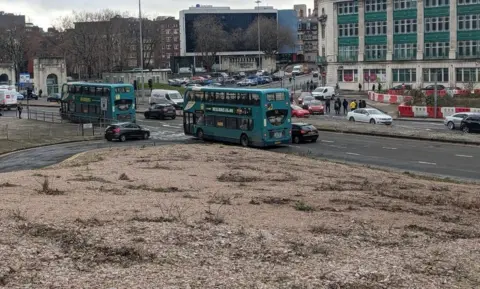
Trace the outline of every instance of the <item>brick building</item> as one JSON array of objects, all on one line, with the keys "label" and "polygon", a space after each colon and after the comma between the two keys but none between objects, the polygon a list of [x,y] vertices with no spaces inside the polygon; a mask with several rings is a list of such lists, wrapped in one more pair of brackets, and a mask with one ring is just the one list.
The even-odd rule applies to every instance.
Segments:
[{"label": "brick building", "polygon": [[157,24],[155,25],[160,28],[160,45],[158,45],[155,54],[155,62],[159,68],[170,68],[170,59],[175,56],[180,56],[180,44],[179,21],[172,17],[158,17],[156,20]]}]

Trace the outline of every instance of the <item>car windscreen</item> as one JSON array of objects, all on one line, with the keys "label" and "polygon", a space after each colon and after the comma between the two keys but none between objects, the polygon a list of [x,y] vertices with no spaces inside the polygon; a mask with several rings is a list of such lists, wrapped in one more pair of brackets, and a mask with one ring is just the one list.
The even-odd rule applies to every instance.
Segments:
[{"label": "car windscreen", "polygon": [[302,108],[298,106],[292,106],[290,107],[294,110],[301,110]]},{"label": "car windscreen", "polygon": [[288,110],[279,109],[277,110],[271,110],[266,112],[266,115],[268,120],[271,125],[277,126],[283,124],[287,118]]},{"label": "car windscreen", "polygon": [[383,113],[377,110],[367,110],[368,113],[372,115],[376,115],[383,114]]},{"label": "car windscreen", "polygon": [[317,100],[314,100],[310,102],[310,105],[314,105],[314,106],[318,105],[322,105],[322,102]]},{"label": "car windscreen", "polygon": [[168,94],[171,100],[172,99],[183,99],[183,98],[180,93],[176,92],[177,93],[170,93]]},{"label": "car windscreen", "polygon": [[300,127],[302,128],[300,129],[307,130],[316,130],[316,128],[312,125],[304,125]]},{"label": "car windscreen", "polygon": [[114,104],[115,104],[116,109],[118,109],[120,111],[125,111],[129,109],[132,105],[133,104],[133,100],[127,99],[122,99],[120,100],[116,100]]}]

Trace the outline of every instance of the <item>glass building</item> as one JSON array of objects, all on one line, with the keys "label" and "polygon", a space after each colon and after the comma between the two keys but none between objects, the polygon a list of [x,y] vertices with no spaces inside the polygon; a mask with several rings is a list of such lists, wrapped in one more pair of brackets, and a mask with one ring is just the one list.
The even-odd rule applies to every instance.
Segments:
[{"label": "glass building", "polygon": [[446,86],[463,86],[466,82],[480,82],[480,0],[375,0],[353,1],[328,0],[319,2],[319,17],[320,23],[319,50],[327,62],[327,84],[332,85],[339,84],[342,89],[357,89],[360,82],[365,89],[381,82],[383,87],[390,87],[400,84],[411,84],[415,87],[424,87],[437,81]]}]

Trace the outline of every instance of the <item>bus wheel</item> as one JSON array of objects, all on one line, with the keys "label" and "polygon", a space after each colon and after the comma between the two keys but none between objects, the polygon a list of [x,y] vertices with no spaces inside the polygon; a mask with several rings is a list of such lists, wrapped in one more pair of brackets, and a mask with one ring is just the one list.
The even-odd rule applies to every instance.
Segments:
[{"label": "bus wheel", "polygon": [[125,142],[126,140],[126,136],[124,135],[120,135],[119,139],[121,142]]},{"label": "bus wheel", "polygon": [[143,139],[146,140],[149,138],[149,135],[146,131],[143,135]]},{"label": "bus wheel", "polygon": [[249,143],[249,140],[247,135],[246,134],[242,134],[240,138],[240,144],[244,147],[248,147]]},{"label": "bus wheel", "polygon": [[198,139],[203,140],[204,140],[204,133],[202,129],[198,129],[197,131],[197,135],[196,133]]}]

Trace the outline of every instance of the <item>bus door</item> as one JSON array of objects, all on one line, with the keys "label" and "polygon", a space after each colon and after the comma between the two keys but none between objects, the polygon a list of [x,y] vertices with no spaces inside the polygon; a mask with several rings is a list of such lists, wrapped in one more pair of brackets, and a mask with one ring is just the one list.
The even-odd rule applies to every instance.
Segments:
[{"label": "bus door", "polygon": [[192,112],[184,112],[183,122],[184,128],[184,133],[187,135],[193,135],[195,134],[194,127],[195,123],[196,125],[196,117],[194,113]]}]

